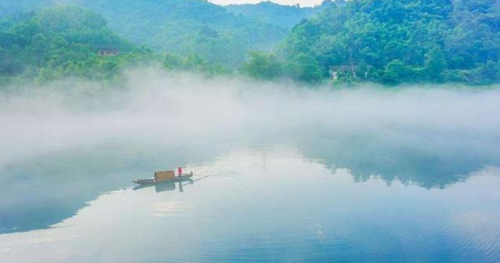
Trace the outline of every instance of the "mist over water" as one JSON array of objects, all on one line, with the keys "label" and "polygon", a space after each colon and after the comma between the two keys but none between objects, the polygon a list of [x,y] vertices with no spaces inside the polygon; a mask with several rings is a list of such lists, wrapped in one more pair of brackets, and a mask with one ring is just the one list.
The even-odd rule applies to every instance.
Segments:
[{"label": "mist over water", "polygon": [[[419,262],[496,262],[500,255],[499,196],[500,176],[500,89],[475,90],[449,86],[404,87],[392,89],[369,85],[356,88],[306,87],[284,82],[260,82],[230,77],[207,78],[185,73],[164,73],[154,70],[139,70],[128,73],[128,84],[120,87],[103,87],[97,84],[70,80],[36,88],[29,87],[0,94],[0,257],[9,262],[159,262],[281,262],[285,261],[322,262],[334,259],[347,262],[405,262],[409,254]],[[131,180],[150,177],[153,171],[177,167],[184,166],[199,176],[194,184],[173,184],[133,190]]]},{"label": "mist over water", "polygon": [[250,143],[270,145],[324,137],[339,139],[358,137],[367,139],[371,137],[416,148],[424,148],[429,151],[440,151],[443,147],[460,148],[487,153],[495,152],[500,132],[499,104],[500,90],[494,88],[486,90],[457,89],[449,86],[433,87],[402,87],[397,90],[371,86],[352,89],[332,90],[326,87],[314,88],[298,87],[289,83],[258,82],[235,78],[204,78],[188,74],[167,74],[154,71],[130,72],[128,85],[119,89],[103,88],[91,83],[62,82],[54,85],[1,96],[0,121],[4,124],[0,132],[0,155],[3,163],[12,159],[89,144],[97,144],[122,140],[143,141],[160,144],[174,143],[187,146],[198,144],[233,144]]}]

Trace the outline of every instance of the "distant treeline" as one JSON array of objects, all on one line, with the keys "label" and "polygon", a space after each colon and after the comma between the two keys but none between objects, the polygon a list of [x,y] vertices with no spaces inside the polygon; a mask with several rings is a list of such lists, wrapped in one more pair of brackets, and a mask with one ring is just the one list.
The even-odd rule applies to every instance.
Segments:
[{"label": "distant treeline", "polygon": [[[493,0],[383,0],[329,1],[316,8],[285,7],[269,3],[229,8],[234,14],[219,6],[197,0],[148,1],[144,0],[65,0],[72,5],[61,6],[50,0],[20,0],[7,5],[11,11],[0,19],[0,85],[29,82],[44,83],[62,78],[73,77],[114,83],[123,81],[122,71],[127,68],[154,64],[160,65],[166,70],[180,70],[197,71],[212,75],[229,74],[243,74],[254,78],[268,80],[287,78],[311,84],[373,82],[389,85],[404,83],[439,83],[452,82],[476,85],[500,83],[500,2]],[[290,30],[292,21],[301,21]],[[106,55],[110,49],[112,54]]]}]

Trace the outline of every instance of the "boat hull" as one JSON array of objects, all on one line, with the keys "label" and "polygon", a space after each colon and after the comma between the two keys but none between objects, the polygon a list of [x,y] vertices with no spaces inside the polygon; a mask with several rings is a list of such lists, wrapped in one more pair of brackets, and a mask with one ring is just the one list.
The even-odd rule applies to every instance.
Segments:
[{"label": "boat hull", "polygon": [[182,176],[173,178],[169,180],[160,180],[158,181],[154,179],[142,179],[134,180],[133,182],[140,185],[153,185],[167,182],[171,182],[186,181],[191,179],[192,175],[190,174],[188,175]]}]

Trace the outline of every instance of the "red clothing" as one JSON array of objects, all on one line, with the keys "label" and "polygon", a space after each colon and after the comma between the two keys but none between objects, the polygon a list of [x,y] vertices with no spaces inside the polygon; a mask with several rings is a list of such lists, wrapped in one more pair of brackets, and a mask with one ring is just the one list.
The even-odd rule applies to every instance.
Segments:
[{"label": "red clothing", "polygon": [[180,166],[178,169],[178,175],[181,176],[182,174],[182,169]]}]

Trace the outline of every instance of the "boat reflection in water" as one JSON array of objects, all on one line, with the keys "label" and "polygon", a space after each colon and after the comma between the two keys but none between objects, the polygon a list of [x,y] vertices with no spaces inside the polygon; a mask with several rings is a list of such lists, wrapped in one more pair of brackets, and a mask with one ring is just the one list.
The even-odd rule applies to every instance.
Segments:
[{"label": "boat reflection in water", "polygon": [[204,176],[197,179],[192,179],[192,177],[184,177],[178,178],[174,180],[152,184],[149,184],[139,185],[133,188],[134,191],[153,187],[157,193],[161,192],[174,191],[179,187],[179,192],[183,192],[185,186],[194,184],[194,182],[199,181],[208,177],[209,176]]}]

